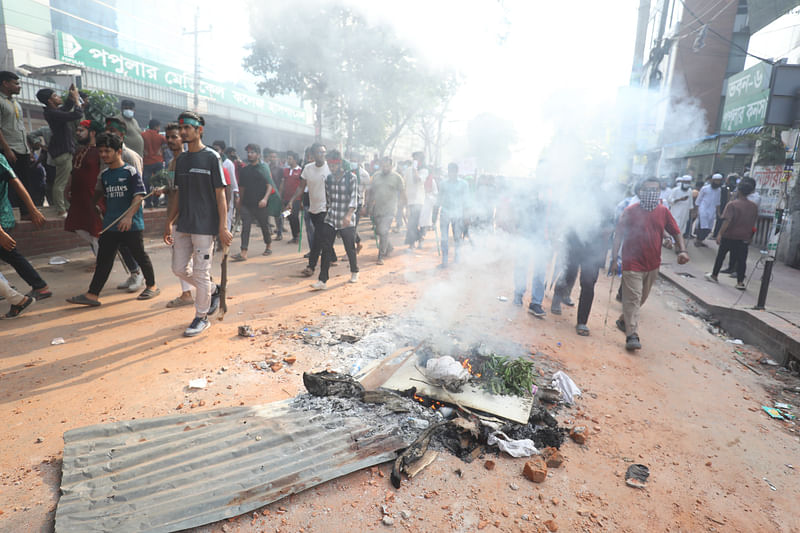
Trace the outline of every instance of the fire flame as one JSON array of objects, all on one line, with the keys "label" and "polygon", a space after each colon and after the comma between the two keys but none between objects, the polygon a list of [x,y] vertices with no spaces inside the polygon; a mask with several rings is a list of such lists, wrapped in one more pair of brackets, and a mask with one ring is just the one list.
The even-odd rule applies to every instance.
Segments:
[{"label": "fire flame", "polygon": [[413,398],[419,402],[424,405],[430,404],[429,407],[434,410],[440,407],[444,406],[444,403],[434,400],[424,398],[414,393]]},{"label": "fire flame", "polygon": [[462,367],[466,369],[470,374],[480,379],[481,375],[482,374],[478,373],[474,373],[472,365],[469,362],[469,357],[462,362]]}]

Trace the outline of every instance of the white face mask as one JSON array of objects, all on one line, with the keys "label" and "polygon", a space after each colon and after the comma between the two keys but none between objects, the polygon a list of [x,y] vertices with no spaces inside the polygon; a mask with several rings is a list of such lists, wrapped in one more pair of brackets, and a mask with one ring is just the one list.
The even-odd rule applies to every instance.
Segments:
[{"label": "white face mask", "polygon": [[134,111],[130,109],[126,109],[122,111],[122,115],[126,118],[133,118],[134,116]]}]

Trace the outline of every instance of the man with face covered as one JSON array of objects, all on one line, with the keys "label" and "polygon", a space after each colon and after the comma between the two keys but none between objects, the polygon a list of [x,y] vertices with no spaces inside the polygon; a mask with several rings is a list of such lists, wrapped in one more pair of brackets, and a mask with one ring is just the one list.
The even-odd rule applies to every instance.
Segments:
[{"label": "man with face covered", "polygon": [[698,219],[697,238],[695,242],[695,246],[700,247],[706,247],[703,241],[707,238],[714,226],[721,200],[721,189],[723,178],[722,174],[716,173],[711,176],[710,183],[705,184],[701,189],[696,199],[696,203],[698,210]]},{"label": "man with face covered", "polygon": [[626,350],[631,351],[642,349],[638,333],[639,310],[648,297],[651,288],[657,277],[661,259],[661,248],[662,236],[665,230],[675,239],[678,245],[678,264],[688,263],[689,258],[680,229],[667,208],[659,203],[660,191],[659,181],[655,178],[644,179],[636,191],[640,201],[625,209],[617,225],[615,232],[612,254],[612,261],[617,257],[623,240],[622,257],[622,295],[623,313],[616,322],[618,328],[626,333]]}]

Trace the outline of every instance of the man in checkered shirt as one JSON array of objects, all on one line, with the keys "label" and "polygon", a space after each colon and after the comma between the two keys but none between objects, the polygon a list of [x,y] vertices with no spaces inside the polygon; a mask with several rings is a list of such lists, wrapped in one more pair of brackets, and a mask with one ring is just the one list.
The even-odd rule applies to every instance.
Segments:
[{"label": "man in checkered shirt", "polygon": [[356,229],[354,214],[358,204],[358,181],[350,170],[349,165],[342,161],[341,154],[335,150],[327,153],[327,163],[331,173],[325,180],[325,188],[328,208],[326,217],[321,225],[319,237],[322,244],[322,255],[321,268],[318,281],[311,285],[313,290],[325,290],[332,258],[333,246],[337,233],[341,236],[349,262],[351,274],[350,282],[355,284],[358,280],[358,269],[355,243]]}]

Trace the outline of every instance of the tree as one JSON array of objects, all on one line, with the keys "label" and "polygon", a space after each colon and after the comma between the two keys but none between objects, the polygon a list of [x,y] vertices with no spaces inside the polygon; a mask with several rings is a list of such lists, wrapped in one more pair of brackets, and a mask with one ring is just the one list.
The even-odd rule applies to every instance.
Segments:
[{"label": "tree", "polygon": [[324,122],[347,141],[348,148],[355,148],[358,144],[372,146],[383,152],[421,110],[430,108],[444,94],[457,86],[449,81],[454,76],[428,70],[409,48],[398,39],[392,29],[384,25],[370,25],[360,13],[340,3],[310,4],[296,4],[278,11],[273,4],[252,7],[252,32],[254,40],[250,47],[251,52],[244,62],[245,68],[262,78],[258,84],[259,91],[270,95],[294,93],[313,103],[315,110],[315,131],[319,140]]}]

